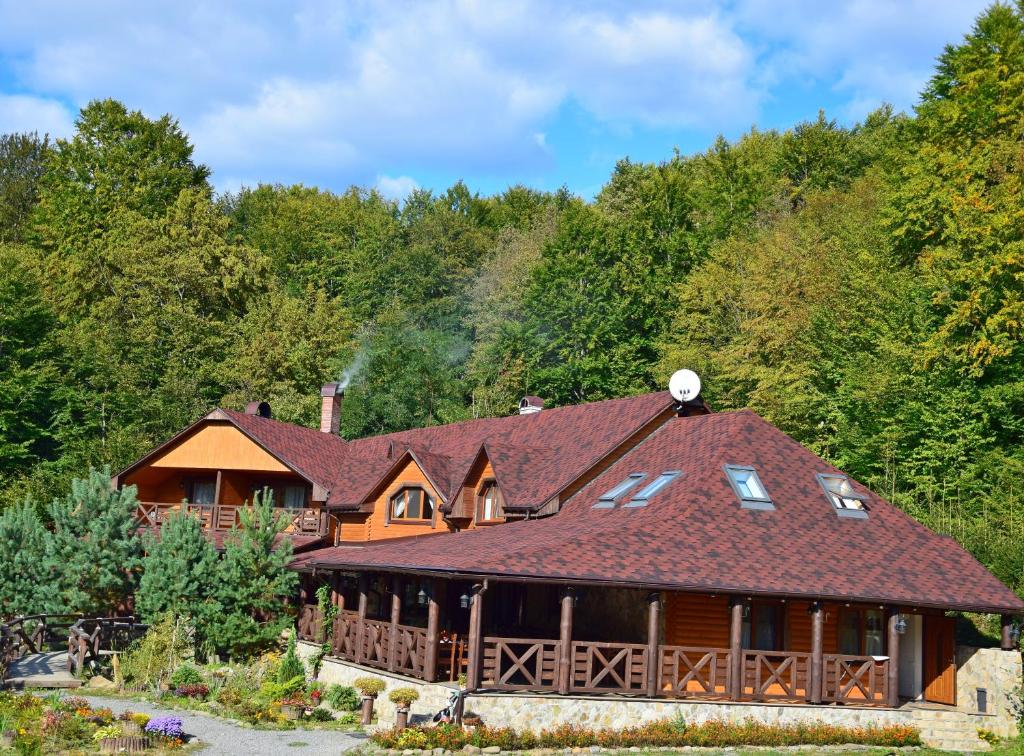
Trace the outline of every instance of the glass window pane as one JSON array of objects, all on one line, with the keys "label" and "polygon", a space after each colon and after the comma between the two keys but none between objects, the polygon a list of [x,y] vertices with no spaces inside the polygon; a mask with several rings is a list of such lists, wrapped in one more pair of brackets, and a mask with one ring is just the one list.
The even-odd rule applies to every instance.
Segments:
[{"label": "glass window pane", "polygon": [[645,473],[632,473],[624,480],[607,492],[599,497],[599,501],[613,501],[636,485],[645,477]]},{"label": "glass window pane", "polygon": [[193,486],[193,494],[192,503],[204,505],[210,505],[214,504],[215,490],[215,481],[196,481]]},{"label": "glass window pane", "polygon": [[395,519],[401,519],[405,517],[406,509],[406,492],[403,491],[393,498],[393,512],[392,517]]},{"label": "glass window pane", "polygon": [[406,493],[409,501],[408,510],[408,518],[413,519],[420,519],[421,515],[421,509],[422,491],[419,489],[408,489]]},{"label": "glass window pane", "polygon": [[777,642],[779,635],[778,620],[779,614],[777,607],[760,605],[754,608],[755,623],[754,644],[753,648],[759,650],[776,650]]},{"label": "glass window pane", "polygon": [[883,655],[884,651],[884,636],[883,631],[884,623],[882,610],[868,610],[865,612],[864,625],[865,629],[864,648],[865,655]]},{"label": "glass window pane", "polygon": [[838,649],[840,654],[857,655],[861,654],[860,645],[860,616],[856,610],[841,610],[839,620],[839,630]]},{"label": "glass window pane", "polygon": [[494,519],[494,496],[495,488],[494,484],[488,484],[484,490],[482,506],[482,520],[489,520]]},{"label": "glass window pane", "polygon": [[422,518],[427,520],[432,519],[433,515],[434,503],[433,498],[420,491],[423,500],[422,511]]},{"label": "glass window pane", "polygon": [[304,486],[299,486],[291,485],[284,488],[284,499],[283,506],[292,509],[300,509],[305,507],[305,497],[306,491]]},{"label": "glass window pane", "polygon": [[649,499],[655,494],[666,486],[680,474],[679,471],[667,471],[662,473],[654,480],[634,495],[633,501]]}]

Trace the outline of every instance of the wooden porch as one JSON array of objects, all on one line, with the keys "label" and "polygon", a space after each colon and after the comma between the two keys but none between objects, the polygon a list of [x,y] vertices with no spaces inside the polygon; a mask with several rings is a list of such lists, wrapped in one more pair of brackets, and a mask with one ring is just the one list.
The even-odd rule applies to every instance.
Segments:
[{"label": "wooden porch", "polygon": [[[898,612],[886,611],[888,655],[831,653],[824,642],[825,604],[808,604],[809,649],[763,650],[745,647],[744,637],[750,638],[749,602],[736,597],[725,604],[728,643],[719,647],[667,643],[662,592],[644,594],[646,639],[591,640],[586,632],[574,632],[577,590],[562,588],[550,613],[559,620],[551,633],[525,636],[503,633],[499,629],[515,629],[501,622],[509,603],[492,605],[485,600],[497,585],[469,585],[436,579],[409,585],[406,578],[391,577],[385,595],[374,601],[374,585],[366,574],[346,580],[335,574],[329,578],[334,603],[340,609],[329,637],[324,637],[319,609],[312,601],[312,585],[304,587],[298,621],[299,638],[315,642],[328,642],[336,658],[433,682],[454,681],[464,673],[468,691],[511,691],[591,695],[598,694],[726,701],[897,706],[898,685]],[[411,595],[416,595],[426,611],[411,621],[403,616]],[[370,605],[375,603],[377,617],[367,616]],[[589,618],[578,627],[593,628]],[[517,606],[520,621],[524,606]],[[451,600],[461,592],[459,604]]]}]

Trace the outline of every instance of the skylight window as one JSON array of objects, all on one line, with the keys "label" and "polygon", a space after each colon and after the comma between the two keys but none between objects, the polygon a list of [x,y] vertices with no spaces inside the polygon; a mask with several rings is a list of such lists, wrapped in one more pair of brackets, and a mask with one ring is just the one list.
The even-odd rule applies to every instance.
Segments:
[{"label": "skylight window", "polygon": [[824,474],[820,473],[816,477],[824,490],[827,498],[839,516],[855,518],[865,518],[869,515],[866,510],[866,497],[854,490],[847,477],[839,474]]},{"label": "skylight window", "polygon": [[677,477],[681,474],[681,470],[664,471],[656,478],[642,489],[635,494],[625,506],[630,507],[634,507],[645,506],[650,498],[663,489]]},{"label": "skylight window", "polygon": [[594,508],[611,508],[615,506],[616,500],[630,490],[646,477],[646,473],[640,472],[636,472],[631,474],[625,479],[600,497]]},{"label": "skylight window", "polygon": [[736,465],[725,465],[724,468],[731,486],[740,502],[742,507],[750,509],[773,510],[775,507],[756,471],[753,467]]}]

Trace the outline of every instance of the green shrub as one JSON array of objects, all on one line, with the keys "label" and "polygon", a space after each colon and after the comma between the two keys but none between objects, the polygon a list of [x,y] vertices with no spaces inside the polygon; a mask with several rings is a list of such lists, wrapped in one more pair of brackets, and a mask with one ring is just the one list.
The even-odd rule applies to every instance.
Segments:
[{"label": "green shrub", "polygon": [[354,687],[335,684],[328,687],[324,700],[334,709],[340,711],[356,711],[360,706],[360,697]]},{"label": "green shrub", "polygon": [[317,722],[331,722],[335,720],[335,718],[328,710],[320,708],[315,708],[310,713],[307,718],[312,721]]},{"label": "green shrub", "polygon": [[177,618],[170,614],[166,614],[152,625],[143,637],[134,643],[121,659],[122,674],[126,682],[134,684],[155,685],[168,679],[192,652],[193,631],[188,622]]},{"label": "green shrub", "polygon": [[382,679],[375,677],[360,677],[353,680],[353,686],[364,696],[375,697],[385,689],[386,685]]},{"label": "green shrub", "polygon": [[408,687],[398,687],[389,692],[389,700],[400,708],[409,708],[413,702],[419,699],[419,694],[415,689]]},{"label": "green shrub", "polygon": [[599,746],[612,749],[682,747],[687,746],[717,748],[744,746],[783,747],[801,745],[867,745],[893,748],[920,745],[919,730],[907,725],[848,727],[819,723],[771,725],[752,720],[736,723],[713,720],[697,724],[687,724],[679,720],[662,720],[648,724],[616,730],[607,729],[595,730],[574,725],[564,725],[535,734],[527,731],[481,726],[470,734],[452,725],[441,725],[437,727],[379,731],[369,736],[376,745],[383,748],[439,748],[455,751],[467,745],[483,748],[496,746],[505,751],[520,751],[535,748],[584,748]]},{"label": "green shrub", "polygon": [[296,635],[293,631],[289,639],[287,649],[278,671],[278,683],[287,683],[297,676],[305,679],[306,670],[296,651]]},{"label": "green shrub", "polygon": [[194,665],[186,663],[181,665],[175,670],[170,679],[170,683],[173,688],[180,688],[185,686],[202,684],[204,681],[200,672]]}]

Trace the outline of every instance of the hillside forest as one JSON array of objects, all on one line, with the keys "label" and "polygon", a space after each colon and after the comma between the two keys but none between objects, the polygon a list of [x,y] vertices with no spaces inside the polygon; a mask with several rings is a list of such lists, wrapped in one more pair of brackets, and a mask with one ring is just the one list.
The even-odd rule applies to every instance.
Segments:
[{"label": "hillside forest", "polygon": [[400,203],[358,186],[339,194],[313,187],[267,184],[218,195],[173,115],[153,119],[115,100],[94,101],[81,110],[73,137],[55,141],[33,132],[0,136],[0,506],[35,501],[41,513],[92,467],[118,469],[218,405],[239,408],[252,399],[268,400],[277,419],[317,426],[320,385],[332,379],[347,382],[342,431],[347,438],[514,411],[521,395],[537,394],[551,406],[661,390],[674,370],[689,366],[702,376],[705,398],[716,411],[748,406],[939,533],[951,535],[1024,596],[1024,3],[992,5],[958,43],[943,50],[912,114],[882,108],[850,127],[822,115],[783,131],[752,128],[735,140],[719,138],[700,154],[672,154],[656,165],[621,160],[594,199],[518,186],[483,197],[461,182],[442,192],[416,191]]}]

